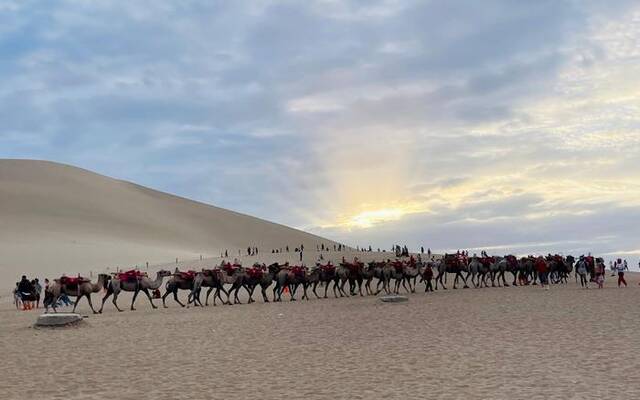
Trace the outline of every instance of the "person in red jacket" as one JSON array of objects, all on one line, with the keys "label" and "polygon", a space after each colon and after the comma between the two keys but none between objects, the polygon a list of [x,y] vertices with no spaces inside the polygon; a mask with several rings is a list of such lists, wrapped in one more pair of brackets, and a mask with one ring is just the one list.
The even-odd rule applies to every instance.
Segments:
[{"label": "person in red jacket", "polygon": [[541,256],[537,258],[535,265],[536,270],[538,274],[538,277],[540,281],[541,287],[547,290],[549,289],[548,278],[548,267],[546,262],[543,257],[541,257]]}]

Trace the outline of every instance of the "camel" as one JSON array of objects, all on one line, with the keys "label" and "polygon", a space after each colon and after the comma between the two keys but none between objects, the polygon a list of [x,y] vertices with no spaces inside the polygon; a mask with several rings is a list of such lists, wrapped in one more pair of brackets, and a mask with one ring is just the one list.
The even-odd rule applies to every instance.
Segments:
[{"label": "camel", "polygon": [[55,304],[62,293],[70,297],[76,297],[72,313],[75,311],[80,300],[84,297],[86,297],[91,309],[94,314],[98,313],[93,307],[90,294],[99,292],[103,288],[107,286],[110,276],[105,274],[99,274],[98,280],[95,284],[88,280],[80,277],[76,278],[70,278],[64,277],[55,280],[47,289],[45,295],[45,300],[43,303],[46,314],[50,305],[56,313],[57,312]]},{"label": "camel", "polygon": [[261,292],[264,302],[269,302],[266,292],[266,290],[273,282],[275,275],[265,265],[255,264],[250,270],[245,270],[243,278],[243,284],[249,295],[248,303],[252,303],[256,301],[252,298],[255,288],[259,285],[261,288]]},{"label": "camel", "polygon": [[222,266],[221,270],[221,274],[220,278],[222,285],[227,284],[232,285],[227,294],[227,304],[231,305],[230,298],[231,292],[234,292],[234,300],[233,304],[241,304],[238,295],[239,290],[243,287],[246,276],[245,269],[241,266],[236,264],[232,265],[228,264]]},{"label": "camel", "polygon": [[336,267],[329,263],[326,265],[321,265],[318,263],[316,263],[316,267],[311,272],[313,273],[317,271],[317,282],[313,276],[311,284],[313,285],[312,290],[315,295],[319,298],[319,297],[316,291],[317,285],[322,282],[325,286],[324,294],[324,298],[327,298],[327,292],[329,287],[332,282],[333,284],[333,291],[336,298],[338,297],[337,290],[338,284],[338,280],[336,272]]},{"label": "camel", "polygon": [[278,265],[271,266],[270,271],[274,273],[275,286],[273,290],[274,297],[274,301],[281,301],[281,297],[285,287],[288,288],[291,297],[290,301],[296,301],[295,294],[299,285],[304,283],[307,272],[306,267],[295,266],[290,268],[287,262],[282,268]]},{"label": "camel", "polygon": [[134,292],[130,310],[135,311],[134,304],[139,292],[142,292],[146,294],[153,309],[157,309],[148,290],[155,290],[161,287],[164,278],[171,275],[171,271],[161,270],[157,272],[156,279],[152,281],[147,275],[133,276],[134,280],[120,280],[120,274],[116,274],[109,282],[107,285],[107,293],[103,298],[99,313],[102,313],[105,302],[112,294],[113,296],[112,302],[119,312],[124,311],[117,306],[117,298],[121,291]]},{"label": "camel", "polygon": [[[483,265],[480,260],[477,256],[473,256],[470,261],[468,266],[467,279],[471,276],[471,281],[475,288],[483,287],[482,286],[483,283],[487,287],[484,277],[487,271],[483,271]],[[477,277],[477,283],[476,280],[476,275]]]},{"label": "camel", "polygon": [[[362,272],[364,264],[360,262],[356,258],[353,263],[342,262],[340,265],[341,269],[340,271],[344,271],[346,268],[346,276],[349,283],[350,295],[354,296],[357,287],[360,296],[363,296],[362,289],[362,285],[364,278]],[[344,282],[341,286],[341,289],[344,285]]]},{"label": "camel", "polygon": [[[376,295],[380,293],[383,289],[387,295],[391,293],[390,285],[390,281],[394,272],[394,268],[391,263],[391,262],[388,258],[386,262],[377,263],[374,269],[374,273],[379,279],[376,289]],[[382,288],[379,287],[382,285]]]},{"label": "camel", "polygon": [[444,290],[446,290],[443,280],[447,273],[454,273],[455,277],[453,287],[455,290],[459,278],[464,282],[464,288],[468,288],[466,278],[462,274],[462,272],[467,272],[467,265],[454,254],[450,255],[445,254],[445,257],[439,261],[437,265],[438,273],[435,279],[435,289],[438,290],[438,281]]},{"label": "camel", "polygon": [[423,266],[422,262],[417,262],[410,260],[409,263],[405,264],[403,270],[404,281],[403,282],[403,286],[406,290],[405,281],[408,284],[410,293],[415,293],[416,287],[416,282],[417,278],[420,274],[420,270]]},{"label": "camel", "polygon": [[492,286],[496,277],[497,277],[498,287],[500,287],[500,282],[501,278],[504,287],[509,287],[509,283],[508,285],[505,278],[505,273],[508,271],[513,274],[513,280],[512,285],[517,287],[517,276],[519,265],[515,256],[511,255],[508,255],[503,258],[496,258],[496,262],[494,264],[495,271],[492,275]]},{"label": "camel", "polygon": [[[305,278],[302,284],[303,286],[303,295],[301,299],[302,300],[306,299],[309,300],[308,294],[307,293],[307,289],[313,284],[315,288],[320,281],[321,271],[320,267],[316,266],[309,271],[305,274]],[[314,290],[314,294],[315,294],[318,299],[320,298]]]},{"label": "camel", "polygon": [[[202,269],[202,281],[199,290],[203,287],[207,287],[208,289],[206,295],[205,302],[205,306],[208,306],[208,299],[212,291],[216,289],[213,299],[213,305],[216,306],[216,297],[220,299],[223,304],[228,304],[220,295],[220,291],[222,291],[228,299],[230,294],[224,289],[222,278],[223,271],[218,268],[212,269]],[[198,297],[198,301],[200,301],[200,291],[194,294]]]},{"label": "camel", "polygon": [[[165,285],[166,292],[162,297],[163,307],[168,308],[166,305],[166,297],[173,293],[174,300],[182,307],[186,306],[178,299],[178,290],[186,290],[190,291],[187,304],[193,301],[195,305],[202,305],[197,295],[203,281],[203,274],[194,271],[182,272],[177,269],[172,275]],[[198,278],[196,281],[196,275]]]},{"label": "camel", "polygon": [[567,283],[568,277],[571,272],[572,272],[575,259],[573,256],[568,256],[565,258],[556,254],[555,256],[548,256],[547,260],[549,267],[549,278],[551,282],[556,283]]},{"label": "camel", "polygon": [[379,282],[382,278],[383,263],[371,262],[363,267],[362,273],[364,280],[365,291],[367,295],[374,295],[378,293],[377,290],[375,294],[371,288],[371,283],[374,278],[378,278]]}]

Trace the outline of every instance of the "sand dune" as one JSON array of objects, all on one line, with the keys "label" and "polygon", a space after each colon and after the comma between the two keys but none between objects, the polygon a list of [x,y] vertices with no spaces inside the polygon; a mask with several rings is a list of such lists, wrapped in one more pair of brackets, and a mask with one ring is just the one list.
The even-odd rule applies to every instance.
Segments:
[{"label": "sand dune", "polygon": [[153,190],[131,183],[107,177],[74,167],[45,161],[23,160],[0,160],[0,275],[10,279],[0,281],[0,288],[4,293],[14,285],[11,277],[26,273],[32,276],[46,276],[103,271],[108,268],[137,265],[166,263],[177,258],[187,260],[220,256],[221,251],[228,248],[231,256],[248,246],[257,246],[264,252],[274,248],[303,244],[309,249],[315,249],[318,243],[333,245],[332,241],[278,224]]}]

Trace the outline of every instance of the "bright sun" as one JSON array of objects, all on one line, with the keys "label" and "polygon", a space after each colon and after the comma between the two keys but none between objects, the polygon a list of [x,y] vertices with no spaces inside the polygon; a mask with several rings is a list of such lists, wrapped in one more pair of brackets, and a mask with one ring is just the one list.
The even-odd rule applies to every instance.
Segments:
[{"label": "bright sun", "polygon": [[371,211],[365,211],[351,217],[346,220],[343,225],[349,228],[368,228],[373,226],[378,223],[398,220],[407,213],[405,210],[398,208],[387,208]]}]

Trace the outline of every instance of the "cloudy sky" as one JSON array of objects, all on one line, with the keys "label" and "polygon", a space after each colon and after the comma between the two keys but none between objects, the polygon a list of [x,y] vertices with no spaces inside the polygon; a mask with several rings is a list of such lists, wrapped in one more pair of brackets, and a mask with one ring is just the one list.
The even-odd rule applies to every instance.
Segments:
[{"label": "cloudy sky", "polygon": [[496,253],[570,252],[624,255],[636,263],[640,247],[640,5],[633,1],[278,1],[0,1],[0,157],[48,159],[80,166],[94,171],[307,230],[353,244],[389,248],[395,241],[438,250],[485,247]]}]

